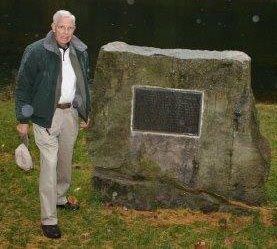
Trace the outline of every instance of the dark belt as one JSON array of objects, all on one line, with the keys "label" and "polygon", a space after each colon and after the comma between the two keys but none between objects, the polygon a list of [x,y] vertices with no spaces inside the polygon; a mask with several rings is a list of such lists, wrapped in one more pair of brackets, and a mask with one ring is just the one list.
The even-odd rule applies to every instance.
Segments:
[{"label": "dark belt", "polygon": [[64,103],[60,104],[57,104],[57,108],[61,109],[65,109],[70,108],[72,104],[70,103]]}]

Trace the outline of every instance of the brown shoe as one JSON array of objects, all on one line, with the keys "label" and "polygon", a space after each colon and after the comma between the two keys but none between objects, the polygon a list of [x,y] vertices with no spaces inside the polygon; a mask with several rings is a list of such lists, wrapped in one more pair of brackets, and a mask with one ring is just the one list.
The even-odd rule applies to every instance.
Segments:
[{"label": "brown shoe", "polygon": [[59,229],[58,225],[41,225],[42,230],[44,235],[45,236],[49,238],[58,239],[56,238],[61,238],[61,233]]},{"label": "brown shoe", "polygon": [[73,211],[75,211],[79,209],[80,207],[81,206],[77,203],[74,203],[67,201],[65,204],[57,205],[57,208],[62,209]]}]

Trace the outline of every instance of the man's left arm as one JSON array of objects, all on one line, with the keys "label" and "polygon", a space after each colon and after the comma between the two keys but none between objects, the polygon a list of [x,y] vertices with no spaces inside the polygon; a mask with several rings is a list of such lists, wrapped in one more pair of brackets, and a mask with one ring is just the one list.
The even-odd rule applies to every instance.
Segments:
[{"label": "man's left arm", "polygon": [[[84,51],[85,68],[86,76],[85,74],[86,78],[85,84],[86,90],[86,106],[88,113],[91,111],[91,103],[90,96],[89,85],[91,81],[90,68],[89,63],[89,59],[87,51]],[[89,116],[87,122],[83,121],[80,124],[80,128],[84,128],[84,129],[89,127],[90,123],[90,119]]]}]

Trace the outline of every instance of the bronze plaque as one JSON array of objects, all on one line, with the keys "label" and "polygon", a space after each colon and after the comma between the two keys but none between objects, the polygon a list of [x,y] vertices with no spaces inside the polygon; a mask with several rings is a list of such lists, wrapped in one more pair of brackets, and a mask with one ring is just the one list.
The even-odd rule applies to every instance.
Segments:
[{"label": "bronze plaque", "polygon": [[191,91],[179,89],[169,89],[153,87],[147,87],[138,86],[134,87],[133,110],[132,130],[136,131],[140,131],[164,133],[170,133],[188,135],[199,136],[202,104],[202,97],[203,93],[199,91]]}]

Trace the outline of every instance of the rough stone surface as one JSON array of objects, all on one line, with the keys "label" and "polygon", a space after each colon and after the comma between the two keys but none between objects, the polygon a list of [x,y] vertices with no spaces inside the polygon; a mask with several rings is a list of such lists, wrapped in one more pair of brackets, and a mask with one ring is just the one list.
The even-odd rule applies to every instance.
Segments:
[{"label": "rough stone surface", "polygon": [[[93,110],[92,115],[93,127],[90,134],[90,149],[93,157],[94,167],[93,185],[95,190],[100,192],[104,200],[110,202],[138,209],[149,209],[157,207],[187,207],[204,211],[230,210],[229,200],[237,200],[252,204],[261,204],[265,199],[265,183],[268,175],[270,164],[270,148],[267,141],[260,133],[251,87],[250,70],[250,59],[246,54],[236,51],[198,51],[179,49],[174,50],[132,46],[119,42],[115,42],[104,45],[100,51],[95,74],[92,100]],[[204,95],[201,132],[199,137],[173,135],[132,131],[131,126],[132,102],[132,88],[137,85],[202,91]]]}]

